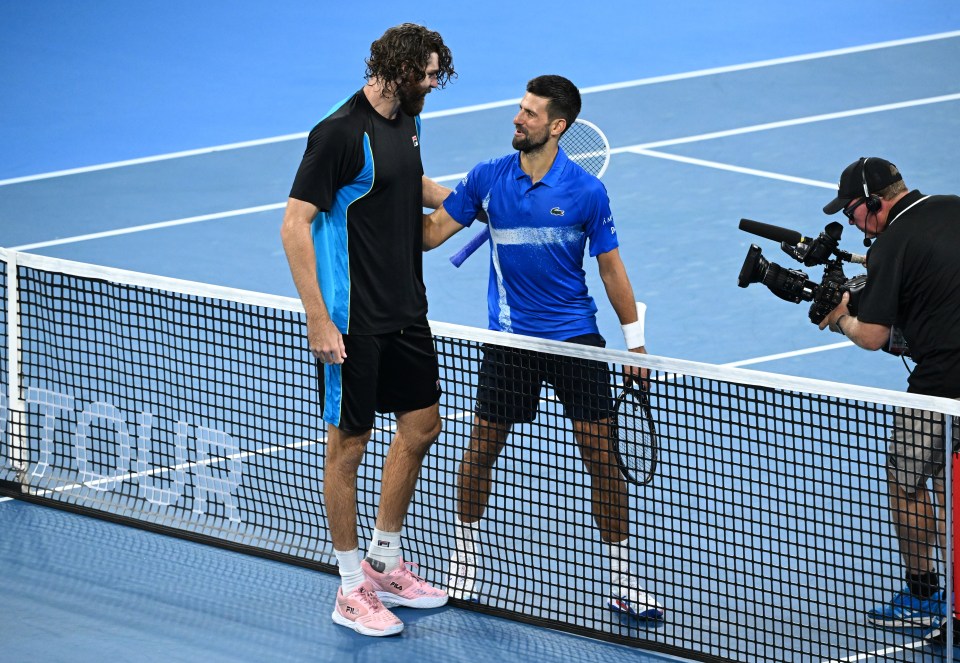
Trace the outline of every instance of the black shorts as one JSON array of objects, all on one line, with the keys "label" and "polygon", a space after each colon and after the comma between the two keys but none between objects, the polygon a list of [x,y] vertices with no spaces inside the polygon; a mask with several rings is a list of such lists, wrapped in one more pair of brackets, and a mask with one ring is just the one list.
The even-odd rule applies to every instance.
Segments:
[{"label": "black shorts", "polygon": [[343,335],[347,358],[342,365],[326,365],[319,363],[320,391],[323,397],[323,417],[325,421],[345,431],[354,432],[366,431],[374,426],[375,412],[402,412],[422,409],[438,402],[441,394],[437,357],[430,328],[425,319],[399,331],[378,335]]},{"label": "black shorts", "polygon": [[[478,382],[476,413],[478,417],[490,422],[509,424],[534,421],[538,410],[542,383],[552,385],[558,400],[563,404],[565,417],[577,421],[596,421],[606,419],[612,415],[614,404],[611,395],[611,373],[607,363],[486,344]],[[605,342],[601,334],[589,334],[568,339],[566,342],[605,348]]]}]

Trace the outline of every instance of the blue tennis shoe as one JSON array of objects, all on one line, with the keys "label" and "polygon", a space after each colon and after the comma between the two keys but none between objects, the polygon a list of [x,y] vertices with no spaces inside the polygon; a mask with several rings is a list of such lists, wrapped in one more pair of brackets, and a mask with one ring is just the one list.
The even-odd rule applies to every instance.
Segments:
[{"label": "blue tennis shoe", "polygon": [[898,629],[925,628],[938,626],[947,611],[943,589],[939,591],[927,599],[918,598],[911,594],[908,586],[894,594],[890,602],[884,605],[873,608],[867,611],[867,619],[869,623],[883,628]]}]

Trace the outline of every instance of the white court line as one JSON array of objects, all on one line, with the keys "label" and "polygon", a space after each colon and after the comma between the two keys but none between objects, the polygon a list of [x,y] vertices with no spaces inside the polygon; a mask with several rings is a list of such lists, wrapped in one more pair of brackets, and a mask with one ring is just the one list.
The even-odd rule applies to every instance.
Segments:
[{"label": "white court line", "polygon": [[[652,148],[696,142],[707,140],[795,126],[812,123],[852,117],[873,113],[882,112],[931,104],[960,100],[960,93],[949,94],[873,106],[849,110],[803,117],[793,119],[755,125],[733,129],[641,144],[633,147],[642,148]],[[631,148],[619,148],[611,152],[624,151]]]},{"label": "white court line", "polygon": [[253,140],[151,156],[106,163],[90,166],[74,168],[28,176],[0,180],[0,186],[15,184],[117,168],[139,165],[161,161],[187,157],[197,156],[219,152],[252,147],[306,138],[307,133],[298,133],[269,138]]},{"label": "white court line", "polygon": [[90,240],[116,236],[206,221],[281,209],[285,207],[286,203],[271,204],[190,217],[123,228],[107,231],[32,243],[9,248],[15,251],[24,251]]},{"label": "white court line", "polygon": [[[839,349],[849,347],[853,347],[855,344],[849,340],[840,342],[819,346],[758,357],[720,364],[720,366],[734,368],[764,363],[772,361]],[[671,382],[681,375],[674,373],[668,373],[656,379],[659,382]]]},{"label": "white court line", "polygon": [[850,340],[826,345],[781,353],[721,364],[722,366],[729,367],[739,367],[799,356],[848,347],[855,346]]},{"label": "white court line", "polygon": [[809,54],[772,59],[737,65],[724,66],[685,73],[653,77],[624,82],[584,88],[581,92],[587,93],[608,91],[653,84],[748,70],[860,53],[927,42],[960,37],[960,30],[915,37],[818,52]]},{"label": "white court line", "polygon": [[[731,136],[770,130],[822,121],[925,105],[960,100],[960,93],[868,107],[755,125],[728,130],[615,148],[611,150],[612,154],[630,153],[683,162],[741,173],[829,189],[835,188],[835,184],[753,169],[745,168],[655,151],[649,148],[671,145],[683,144]],[[28,244],[9,248],[23,251],[139,232],[210,220],[222,219],[246,214],[284,208],[285,202],[266,205],[137,226]],[[460,180],[468,173],[456,173],[431,178],[439,182]]]},{"label": "white court line", "polygon": [[884,658],[888,655],[903,651],[925,647],[928,643],[925,641],[921,640],[919,641],[909,642],[898,646],[894,646],[868,653],[852,655],[841,659],[828,659],[821,662],[823,663],[853,663],[857,661],[863,661],[880,658]]},{"label": "white court line", "polygon": [[685,163],[749,175],[835,190],[837,187],[836,183],[829,183],[749,168],[735,166],[727,164],[645,149],[639,146],[634,146],[625,148],[618,148],[618,151]]},{"label": "white court line", "polygon": [[[959,37],[960,30],[940,33],[814,53],[699,70],[689,72],[581,88],[581,94],[589,94],[735,72],[853,54]],[[143,164],[178,158],[196,156],[224,151],[304,139],[310,132],[299,132],[275,137],[233,143],[121,161],[0,180],[1,186]],[[458,115],[519,104],[520,99],[506,100],[424,113],[420,116],[425,119]]]}]

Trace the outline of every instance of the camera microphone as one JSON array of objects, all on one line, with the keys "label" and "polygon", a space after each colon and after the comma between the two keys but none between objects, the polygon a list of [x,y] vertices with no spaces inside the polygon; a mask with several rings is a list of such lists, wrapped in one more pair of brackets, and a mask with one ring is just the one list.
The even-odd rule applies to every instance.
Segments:
[{"label": "camera microphone", "polygon": [[790,245],[796,245],[806,240],[799,232],[780,227],[742,218],[739,225],[739,229],[764,238],[778,242],[784,242]]}]

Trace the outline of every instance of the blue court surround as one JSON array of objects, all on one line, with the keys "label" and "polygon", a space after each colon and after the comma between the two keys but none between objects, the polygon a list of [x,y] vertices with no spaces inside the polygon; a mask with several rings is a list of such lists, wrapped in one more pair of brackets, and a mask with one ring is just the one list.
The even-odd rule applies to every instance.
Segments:
[{"label": "blue court surround", "polygon": [[[751,241],[784,267],[798,267],[772,243],[737,231],[738,218],[747,217],[814,235],[831,219],[819,213],[844,165],[863,155],[885,156],[899,165],[908,184],[927,193],[960,193],[955,164],[960,145],[960,36],[866,50],[857,47],[960,30],[960,5],[953,0],[814,2],[785,7],[743,0],[720,3],[611,3],[588,7],[573,0],[530,6],[496,0],[477,10],[357,1],[341,12],[316,3],[172,2],[141,7],[110,0],[86,4],[48,0],[5,5],[0,32],[0,245],[69,259],[295,296],[277,233],[284,203],[305,138],[53,177],[45,173],[306,132],[332,103],[359,87],[368,43],[390,25],[409,19],[440,30],[453,48],[460,79],[427,99],[423,145],[427,174],[452,178],[480,160],[509,152],[510,120],[526,79],[543,72],[563,73],[585,88],[611,86],[585,95],[583,117],[603,127],[616,151],[604,181],[610,192],[625,260],[637,295],[648,303],[648,346],[652,353],[713,363],[746,362],[762,370],[903,390],[907,373],[898,359],[847,347],[776,359],[765,358],[843,341],[810,325],[804,308],[779,301],[759,285],[737,290],[734,280]],[[455,609],[403,613],[408,629],[400,639],[374,642],[333,626],[328,619],[336,578],[24,504],[0,501],[0,593],[18,600],[0,619],[0,642],[11,659],[124,660],[318,660],[405,658],[588,661],[627,655],[638,661],[667,659]],[[457,271],[446,260],[470,231],[424,257],[432,319],[483,327],[487,265],[480,252]],[[592,263],[587,272],[601,311],[601,331],[619,348],[619,331]],[[846,48],[850,53],[686,77],[674,75]],[[863,251],[854,229],[847,228],[842,247]],[[183,222],[134,232],[128,230],[171,221]],[[493,107],[460,112],[475,103]]]}]

